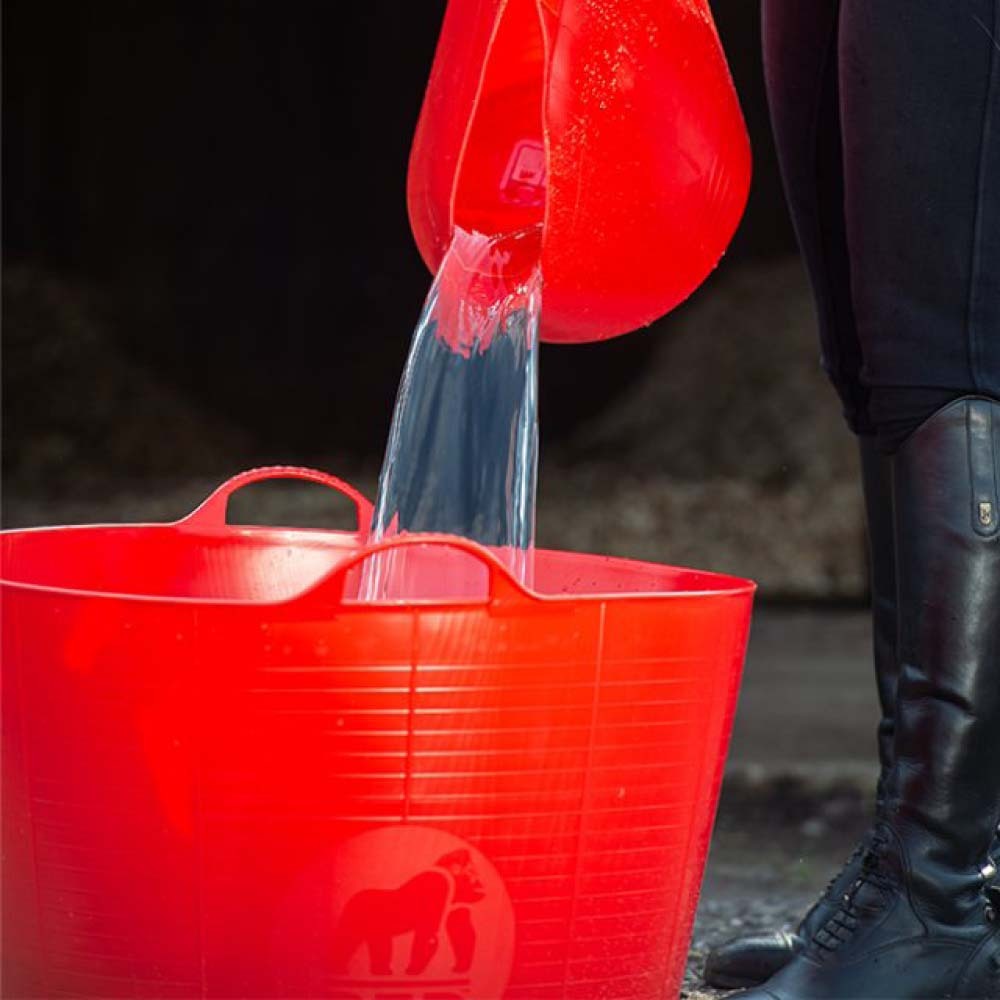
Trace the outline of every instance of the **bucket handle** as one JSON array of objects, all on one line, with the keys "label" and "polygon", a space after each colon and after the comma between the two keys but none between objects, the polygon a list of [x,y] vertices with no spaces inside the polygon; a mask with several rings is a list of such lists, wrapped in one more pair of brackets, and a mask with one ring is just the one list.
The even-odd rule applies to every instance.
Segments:
[{"label": "bucket handle", "polygon": [[[431,605],[504,605],[534,600],[534,596],[515,580],[507,568],[488,550],[477,543],[459,536],[435,533],[415,533],[398,536],[360,548],[336,565],[329,573],[312,587],[293,599],[293,603],[329,607],[342,605],[348,571],[380,553],[411,547],[432,545],[446,547],[463,552],[484,564],[488,573],[488,593],[486,599],[446,598],[433,598],[416,603]],[[370,601],[371,608],[385,608],[385,602]],[[358,601],[356,606],[364,608],[367,602]]]},{"label": "bucket handle", "polygon": [[337,477],[321,471],[305,467],[276,465],[250,469],[230,478],[211,493],[200,505],[179,521],[178,525],[202,527],[222,527],[226,525],[226,515],[230,498],[237,490],[252,484],[269,480],[284,479],[313,482],[329,487],[350,499],[356,508],[358,523],[357,532],[362,536],[367,536],[371,522],[373,505],[360,491]]}]

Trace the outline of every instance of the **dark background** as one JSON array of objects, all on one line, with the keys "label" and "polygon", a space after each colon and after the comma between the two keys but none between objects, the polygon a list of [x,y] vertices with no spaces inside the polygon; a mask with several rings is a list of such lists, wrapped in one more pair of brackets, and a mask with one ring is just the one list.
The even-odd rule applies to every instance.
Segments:
[{"label": "dark background", "polygon": [[[5,4],[5,75],[4,244],[8,273],[28,269],[36,283],[49,278],[90,290],[87,300],[117,352],[149,366],[193,403],[244,429],[263,448],[282,447],[302,458],[337,448],[364,455],[380,450],[413,322],[430,281],[408,230],[404,191],[407,156],[444,6],[440,0],[347,4],[324,2],[157,3],[110,0],[75,4],[14,0]],[[714,6],[751,132],[757,161],[752,199],[726,263],[787,253],[792,247],[768,134],[759,59],[757,7],[746,0],[720,0]],[[556,441],[585,414],[612,402],[642,367],[653,339],[640,336],[592,347],[549,350],[543,361],[543,427]],[[21,403],[45,387],[23,382],[19,351],[8,367],[8,469],[12,475],[24,461],[20,448],[36,431]],[[8,313],[21,305],[30,292],[16,282]],[[35,422],[56,416],[47,407],[31,418]]]},{"label": "dark background", "polygon": [[[406,161],[445,4],[440,0],[176,2],[9,0],[4,6],[4,277],[3,516],[6,526],[180,516],[214,483],[252,464],[299,463],[330,469],[372,493],[410,334],[431,281],[409,233],[405,199]],[[852,447],[818,366],[812,305],[795,251],[769,131],[760,57],[759,5],[753,0],[715,0],[713,7],[747,121],[755,156],[754,179],[745,217],[722,263],[690,300],[648,330],[598,345],[542,349],[539,543],[727,570],[759,580],[765,596],[855,599],[864,591],[863,543]]]}]

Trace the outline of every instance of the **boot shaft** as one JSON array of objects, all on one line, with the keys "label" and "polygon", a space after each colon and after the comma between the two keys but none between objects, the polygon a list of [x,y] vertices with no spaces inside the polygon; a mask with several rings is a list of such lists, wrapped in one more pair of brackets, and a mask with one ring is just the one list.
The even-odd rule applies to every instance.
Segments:
[{"label": "boot shaft", "polygon": [[868,545],[869,571],[874,666],[880,710],[877,740],[880,768],[876,794],[876,812],[881,815],[884,805],[886,780],[893,761],[896,686],[898,677],[897,638],[897,600],[891,458],[880,451],[873,437],[859,437],[859,450]]},{"label": "boot shaft", "polygon": [[965,901],[972,905],[981,887],[989,846],[997,825],[1000,799],[1000,402],[968,396],[950,403],[927,421],[900,448],[893,459],[895,540],[897,557],[899,678],[897,687],[894,762],[887,784],[886,817],[901,837],[908,856],[912,886],[931,918],[953,923]]}]

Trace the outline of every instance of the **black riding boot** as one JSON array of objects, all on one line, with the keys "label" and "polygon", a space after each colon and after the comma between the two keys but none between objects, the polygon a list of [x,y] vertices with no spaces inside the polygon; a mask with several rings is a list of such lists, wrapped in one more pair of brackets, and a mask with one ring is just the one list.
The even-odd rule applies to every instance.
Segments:
[{"label": "black riding boot", "polygon": [[[893,538],[891,460],[876,450],[872,437],[861,437],[859,442],[869,550],[874,662],[881,712],[878,734],[880,773],[876,796],[876,816],[881,813],[885,778],[891,766],[894,728],[895,690],[898,673],[895,649],[897,628],[895,558]],[[844,893],[857,877],[863,852],[872,836],[869,831],[838,874],[831,880],[823,894],[805,915],[795,932],[777,931],[743,935],[714,948],[708,955],[703,975],[706,983],[719,988],[735,988],[757,985],[784,967],[836,910]]]},{"label": "black riding boot", "polygon": [[988,852],[997,825],[1000,799],[1000,401],[968,396],[944,407],[907,439],[893,459],[898,592],[899,664],[892,768],[887,775],[883,811],[858,873],[836,910],[786,967],[757,989],[740,995],[745,1000],[806,1000],[1000,998],[1000,889],[990,884],[997,874]]}]

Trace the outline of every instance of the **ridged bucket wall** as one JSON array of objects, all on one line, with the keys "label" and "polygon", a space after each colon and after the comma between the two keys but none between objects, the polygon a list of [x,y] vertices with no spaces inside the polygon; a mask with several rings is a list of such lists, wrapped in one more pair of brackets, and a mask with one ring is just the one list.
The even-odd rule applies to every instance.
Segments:
[{"label": "ridged bucket wall", "polygon": [[[538,551],[535,592],[522,590],[488,551],[459,539],[415,536],[388,544],[409,546],[408,563],[431,575],[443,559],[478,559],[489,596],[480,601],[365,604],[351,598],[366,551],[356,533],[226,525],[225,505],[232,490],[256,479],[295,475],[342,486],[320,473],[274,468],[236,477],[189,518],[175,524],[41,529],[3,534],[3,993],[18,996],[435,998],[663,998],[679,990],[718,794],[746,643],[753,586],[735,578],[601,557]],[[352,491],[364,525],[371,506]]]}]

